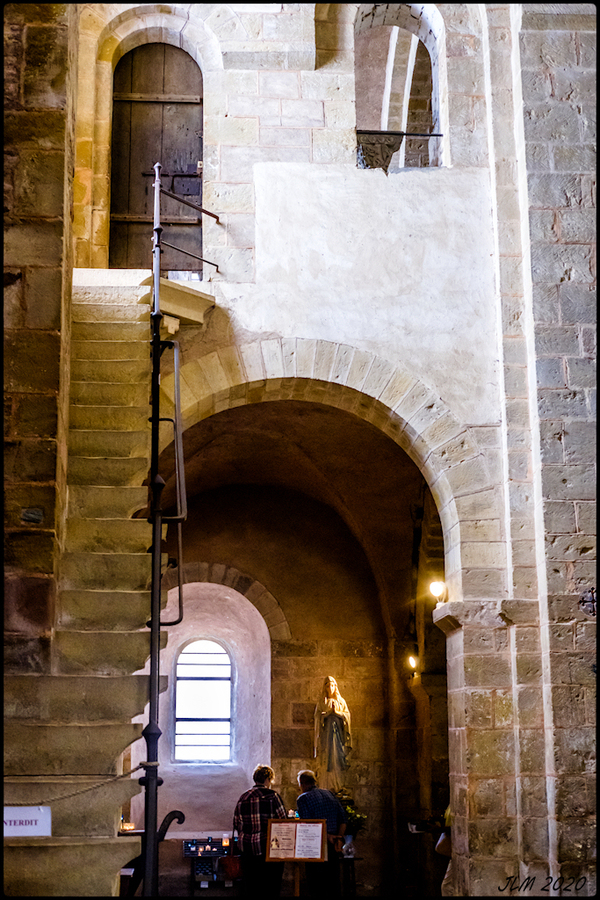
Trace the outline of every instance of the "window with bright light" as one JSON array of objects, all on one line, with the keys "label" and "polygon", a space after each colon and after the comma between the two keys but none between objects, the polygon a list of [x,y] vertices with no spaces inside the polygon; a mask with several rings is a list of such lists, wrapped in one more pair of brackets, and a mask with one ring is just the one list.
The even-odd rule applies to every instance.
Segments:
[{"label": "window with bright light", "polygon": [[228,653],[222,646],[214,641],[202,639],[187,644],[179,655],[176,668],[175,725],[175,760],[180,762],[193,761],[228,761],[231,757],[231,661]]}]

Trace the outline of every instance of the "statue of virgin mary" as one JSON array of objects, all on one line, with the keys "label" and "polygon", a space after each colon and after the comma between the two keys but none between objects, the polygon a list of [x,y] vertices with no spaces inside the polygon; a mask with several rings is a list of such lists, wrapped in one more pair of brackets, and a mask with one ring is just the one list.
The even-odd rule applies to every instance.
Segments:
[{"label": "statue of virgin mary", "polygon": [[319,787],[336,792],[344,787],[344,773],[349,767],[349,758],[351,750],[351,715],[345,700],[340,694],[335,678],[328,676],[325,680],[322,695],[315,708],[314,719],[314,756],[317,761],[317,772]]}]

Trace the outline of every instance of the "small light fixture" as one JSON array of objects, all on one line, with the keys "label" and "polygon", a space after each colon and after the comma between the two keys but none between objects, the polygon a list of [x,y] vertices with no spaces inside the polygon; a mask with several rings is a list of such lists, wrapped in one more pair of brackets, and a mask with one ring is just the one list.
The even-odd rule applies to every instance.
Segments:
[{"label": "small light fixture", "polygon": [[446,584],[442,581],[435,581],[430,584],[429,588],[430,592],[439,602],[443,601],[446,595]]},{"label": "small light fixture", "polygon": [[417,662],[418,662],[416,657],[412,655],[411,654],[408,658],[409,664],[411,668],[416,669],[417,667]]}]

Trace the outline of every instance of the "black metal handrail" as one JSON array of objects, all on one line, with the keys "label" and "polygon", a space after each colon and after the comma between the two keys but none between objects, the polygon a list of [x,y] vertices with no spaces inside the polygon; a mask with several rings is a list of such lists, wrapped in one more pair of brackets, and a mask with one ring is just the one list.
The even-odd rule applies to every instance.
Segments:
[{"label": "black metal handrail", "polygon": [[[158,893],[157,791],[162,781],[158,775],[158,742],[162,733],[158,724],[159,692],[161,591],[162,532],[163,518],[161,499],[165,483],[158,471],[160,422],[164,420],[160,415],[160,379],[161,357],[165,347],[172,347],[175,355],[175,414],[173,420],[175,436],[177,515],[169,519],[177,522],[179,528],[187,512],[183,466],[183,454],[179,384],[179,347],[176,341],[161,341],[160,329],[163,316],[160,309],[160,264],[162,227],[160,213],[160,196],[161,192],[160,163],[156,163],[154,189],[153,263],[153,287],[151,321],[152,328],[151,351],[152,362],[151,399],[150,521],[152,525],[152,577],[151,582],[150,643],[149,710],[148,723],[142,732],[147,748],[147,760],[141,764],[146,773],[139,781],[145,788],[143,864],[144,876],[143,896],[156,897]],[[180,578],[180,616],[182,612],[182,587]],[[182,560],[180,555],[179,566],[181,571]]]}]

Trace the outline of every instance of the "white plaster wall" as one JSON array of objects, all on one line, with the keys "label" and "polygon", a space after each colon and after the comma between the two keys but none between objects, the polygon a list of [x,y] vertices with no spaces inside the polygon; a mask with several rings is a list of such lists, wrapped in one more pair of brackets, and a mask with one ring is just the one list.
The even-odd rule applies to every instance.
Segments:
[{"label": "white plaster wall", "polygon": [[379,170],[359,170],[350,166],[271,163],[254,165],[256,204],[256,286],[214,282],[218,304],[228,309],[235,331],[335,341],[368,350],[409,369],[447,403],[459,420],[471,425],[500,422],[499,358],[493,258],[492,205],[488,171],[481,169],[407,169],[389,177]]},{"label": "white plaster wall", "polygon": [[[271,763],[270,719],[271,715],[270,638],[266,622],[253,604],[238,592],[220,585],[192,583],[184,585],[184,619],[179,625],[165,629],[168,639],[167,647],[161,652],[160,673],[169,677],[169,688],[159,696],[159,726],[163,733],[159,741],[159,772],[164,781],[158,792],[158,826],[169,810],[180,809],[187,819],[181,826],[175,822],[169,827],[168,838],[231,832],[234,808],[241,793],[252,786],[252,773],[257,765]],[[175,659],[184,644],[195,638],[213,638],[226,646],[232,658],[234,683],[232,713],[234,741],[232,762],[223,764],[172,763],[173,727],[171,718],[174,707]],[[131,808],[132,818],[138,828],[144,826],[144,792],[132,798]],[[177,589],[171,589],[168,604],[161,617],[164,622],[178,618]],[[141,740],[132,746],[132,767],[147,757],[145,741]],[[133,721],[147,722],[147,712]]]}]

